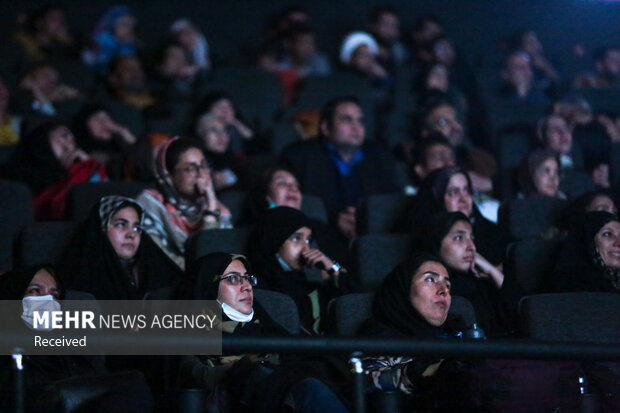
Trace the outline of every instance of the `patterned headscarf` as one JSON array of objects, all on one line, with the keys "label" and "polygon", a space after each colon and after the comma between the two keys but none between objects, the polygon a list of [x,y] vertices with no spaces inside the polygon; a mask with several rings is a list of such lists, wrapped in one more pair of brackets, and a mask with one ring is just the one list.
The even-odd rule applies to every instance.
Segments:
[{"label": "patterned headscarf", "polygon": [[106,232],[112,218],[121,208],[128,206],[135,208],[138,214],[141,226],[144,218],[144,211],[139,202],[131,198],[113,195],[113,196],[102,197],[100,201],[99,214],[101,223],[102,231]]},{"label": "patterned headscarf", "polygon": [[[162,194],[165,201],[173,206],[180,211],[183,216],[191,223],[196,223],[204,216],[204,212],[207,210],[206,199],[202,197],[198,199],[197,203],[189,203],[182,198],[174,186],[171,175],[166,166],[167,149],[174,143],[181,139],[177,136],[164,142],[158,147],[155,160],[154,173],[158,188]],[[200,148],[197,144],[195,148]]]}]

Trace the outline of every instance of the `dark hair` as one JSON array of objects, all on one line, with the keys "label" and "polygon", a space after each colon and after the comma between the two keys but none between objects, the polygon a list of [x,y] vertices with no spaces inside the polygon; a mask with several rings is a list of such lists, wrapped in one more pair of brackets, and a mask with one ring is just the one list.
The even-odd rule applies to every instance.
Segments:
[{"label": "dark hair", "polygon": [[427,99],[426,98],[425,104],[420,113],[421,124],[423,128],[427,128],[427,120],[434,111],[438,108],[442,106],[449,106],[455,110],[458,113],[457,105],[444,93],[438,93],[431,96]]},{"label": "dark hair", "polygon": [[543,147],[548,147],[547,134],[547,130],[549,123],[552,118],[558,118],[563,120],[567,124],[569,123],[561,116],[557,114],[550,113],[538,120],[536,127],[536,136],[538,140],[539,145]]},{"label": "dark hair", "polygon": [[418,141],[414,149],[413,154],[413,165],[423,164],[422,165],[426,163],[427,151],[432,147],[437,145],[441,145],[449,147],[453,150],[451,145],[445,136],[437,132],[433,132],[422,139]]},{"label": "dark hair", "polygon": [[226,92],[222,90],[214,90],[205,95],[197,106],[197,109],[195,113],[196,116],[199,116],[211,110],[215,104],[221,100],[226,99],[232,102],[230,95]]},{"label": "dark hair", "polygon": [[187,150],[192,149],[197,149],[201,151],[204,156],[204,151],[203,147],[199,141],[193,139],[187,138],[180,138],[171,143],[166,150],[165,167],[171,174],[174,169],[178,163],[181,157]]},{"label": "dark hair", "polygon": [[536,170],[542,163],[548,159],[554,159],[557,163],[559,169],[561,164],[558,158],[554,153],[547,149],[535,149],[527,154],[522,160],[517,169],[517,178],[520,189],[526,196],[538,194],[538,192],[534,183],[534,174]]},{"label": "dark hair", "polygon": [[443,28],[443,24],[439,18],[435,16],[430,14],[425,14],[427,15],[420,15],[420,16],[416,18],[415,23],[414,21],[413,32],[421,31],[420,30],[428,23],[432,23],[437,25]]},{"label": "dark hair", "polygon": [[472,185],[471,180],[467,172],[463,169],[459,167],[446,167],[435,171],[428,175],[423,184],[431,193],[437,203],[441,206],[443,211],[445,209],[444,202],[444,197],[449,183],[453,176],[460,174],[464,175],[471,193],[472,189]]},{"label": "dark hair", "polygon": [[349,96],[342,96],[334,98],[326,102],[321,109],[320,120],[319,125],[325,122],[331,127],[336,110],[339,105],[347,103],[352,103],[357,105],[361,107],[361,103],[357,97],[351,95]]},{"label": "dark hair", "polygon": [[429,252],[439,255],[441,248],[441,244],[452,228],[458,221],[463,221],[472,226],[471,222],[466,215],[459,211],[449,212],[444,211],[432,215],[427,223],[425,242],[425,249]]}]

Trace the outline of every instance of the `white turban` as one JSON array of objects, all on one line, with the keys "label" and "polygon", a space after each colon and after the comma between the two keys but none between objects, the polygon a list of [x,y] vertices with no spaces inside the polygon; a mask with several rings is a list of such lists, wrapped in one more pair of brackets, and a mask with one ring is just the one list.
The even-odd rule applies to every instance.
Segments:
[{"label": "white turban", "polygon": [[350,33],[345,39],[342,44],[340,52],[340,59],[342,63],[348,64],[354,51],[360,46],[364,45],[368,46],[370,53],[375,56],[377,55],[379,50],[378,45],[375,39],[369,34],[365,32],[358,31]]}]

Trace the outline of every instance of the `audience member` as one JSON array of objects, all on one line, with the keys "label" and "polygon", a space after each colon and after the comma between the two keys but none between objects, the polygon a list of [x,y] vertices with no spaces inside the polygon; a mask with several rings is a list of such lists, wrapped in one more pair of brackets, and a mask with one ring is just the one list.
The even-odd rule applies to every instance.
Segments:
[{"label": "audience member", "polygon": [[555,83],[559,81],[560,77],[557,70],[545,55],[543,46],[537,34],[534,30],[525,30],[517,33],[514,44],[515,49],[524,51],[529,55],[535,83],[540,89],[546,89],[551,83]]},{"label": "audience member", "polygon": [[156,98],[150,90],[141,61],[137,57],[129,55],[124,55],[113,60],[110,65],[110,70],[106,77],[106,84],[109,97],[116,101],[139,109],[143,109],[153,106],[156,102]]},{"label": "audience member", "polygon": [[520,189],[519,197],[542,196],[564,199],[568,197],[559,189],[561,174],[558,158],[553,152],[543,149],[538,149],[531,152],[522,159],[517,171],[517,177]]},{"label": "audience member", "polygon": [[549,103],[549,98],[536,85],[534,79],[534,73],[532,67],[532,58],[528,53],[522,50],[515,50],[508,54],[504,62],[504,67],[501,72],[501,76],[503,84],[497,96],[501,100],[508,102]]},{"label": "audience member", "polygon": [[363,32],[352,32],[344,40],[341,46],[340,53],[340,61],[345,68],[350,71],[364,77],[381,82],[387,80],[389,75],[386,69],[376,60],[379,52],[379,47],[375,39],[367,33]]},{"label": "audience member", "polygon": [[400,40],[400,19],[399,14],[394,8],[382,6],[373,10],[370,16],[369,23],[369,29],[370,33],[376,40],[379,47],[377,60],[381,66],[385,68],[393,76],[397,67],[403,65],[407,60],[409,56],[406,48]]},{"label": "audience member", "polygon": [[34,205],[36,217],[40,219],[63,219],[65,212],[65,197],[71,186],[83,182],[101,182],[107,179],[105,167],[96,160],[90,157],[80,148],[76,145],[73,133],[68,127],[61,123],[48,121],[40,125],[20,141],[15,151],[3,168],[1,175],[7,178],[24,182],[29,186],[34,195]]},{"label": "audience member", "polygon": [[564,243],[561,251],[556,260],[553,282],[554,290],[558,292],[581,292],[585,291],[598,292],[613,292],[618,293],[620,289],[620,222],[616,216],[605,211],[593,211],[583,215],[582,223],[573,227]]},{"label": "audience member", "polygon": [[331,70],[329,61],[326,56],[317,51],[314,32],[309,26],[296,25],[290,28],[285,39],[285,53],[276,63],[272,70],[280,71],[285,70],[292,71],[298,79],[302,79],[307,76],[324,76],[330,74]]},{"label": "audience member", "polygon": [[449,141],[441,133],[432,133],[416,144],[414,150],[412,163],[415,176],[415,181],[419,184],[433,171],[446,167],[455,167],[455,152]]},{"label": "audience member", "polygon": [[72,87],[62,83],[58,72],[51,64],[45,63],[40,63],[33,67],[24,74],[19,84],[20,94],[16,96],[18,111],[25,114],[30,113],[49,116],[53,116],[57,115],[61,104],[80,97],[80,92]]},{"label": "audience member", "polygon": [[218,201],[212,181],[210,165],[206,161],[200,145],[195,141],[176,137],[166,141],[159,146],[153,165],[157,182],[157,190],[145,190],[137,197],[137,201],[144,207],[145,216],[143,222],[143,229],[155,242],[180,268],[184,269],[185,242],[191,233],[200,230],[230,227],[230,213],[226,207]]},{"label": "audience member", "polygon": [[189,61],[191,65],[195,66],[204,71],[208,71],[212,69],[210,54],[210,47],[203,33],[188,19],[183,18],[174,21],[170,28],[170,33],[174,40],[181,45],[189,56]]},{"label": "audience member", "polygon": [[142,206],[133,199],[119,196],[108,196],[102,198],[93,206],[87,219],[83,222],[66,250],[59,266],[66,288],[88,292],[102,300],[122,300],[141,299],[150,291],[160,288],[173,286],[182,276],[182,272],[142,229],[144,214]]},{"label": "audience member", "polygon": [[338,228],[347,239],[355,236],[355,227],[356,205],[361,198],[374,194],[396,192],[402,192],[404,185],[398,177],[394,168],[394,162],[391,156],[376,145],[367,141],[362,110],[358,101],[351,97],[341,97],[329,101],[322,109],[320,128],[321,134],[319,138],[294,143],[285,148],[282,157],[295,173],[305,192],[319,197],[323,200],[330,222]]},{"label": "audience member", "polygon": [[201,70],[198,66],[191,63],[188,53],[180,43],[174,42],[167,42],[160,47],[155,57],[155,83],[166,100],[175,100],[182,101],[193,98],[196,94],[196,90],[200,89],[199,84],[202,79],[202,74]]},{"label": "audience member", "polygon": [[515,279],[505,276],[503,272],[486,259],[477,249],[474,240],[474,233],[469,218],[461,212],[443,212],[435,215],[428,221],[426,241],[427,249],[431,252],[438,255],[450,271],[451,293],[467,298],[472,304],[476,312],[476,319],[489,337],[496,337],[509,335],[514,332],[516,325],[517,308],[519,300],[523,294],[520,287]]},{"label": "audience member", "polygon": [[574,86],[578,88],[616,88],[620,86],[620,47],[612,47],[599,48],[594,55],[595,69],[595,73],[588,73],[578,76],[575,82]]}]

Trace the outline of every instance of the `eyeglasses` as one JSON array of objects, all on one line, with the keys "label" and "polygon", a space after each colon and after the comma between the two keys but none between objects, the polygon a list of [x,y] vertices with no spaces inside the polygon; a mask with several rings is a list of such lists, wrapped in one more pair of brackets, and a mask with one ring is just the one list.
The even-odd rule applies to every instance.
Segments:
[{"label": "eyeglasses", "polygon": [[198,176],[201,170],[209,171],[210,169],[209,165],[205,162],[203,162],[199,164],[192,163],[180,168],[175,168],[175,171],[180,172],[186,175],[191,175]]},{"label": "eyeglasses", "polygon": [[214,277],[214,281],[220,280],[221,281],[226,280],[232,285],[238,285],[242,284],[244,280],[248,282],[252,287],[256,286],[258,282],[258,278],[254,275],[248,274],[242,274],[234,272],[226,275],[217,275]]}]

